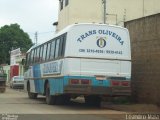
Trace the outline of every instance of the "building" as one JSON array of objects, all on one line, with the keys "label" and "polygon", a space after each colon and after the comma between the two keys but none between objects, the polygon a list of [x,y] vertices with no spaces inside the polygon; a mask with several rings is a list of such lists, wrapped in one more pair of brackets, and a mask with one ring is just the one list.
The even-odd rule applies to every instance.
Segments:
[{"label": "building", "polygon": [[10,77],[10,65],[2,65],[3,67],[4,72],[7,74],[6,83],[9,83]]},{"label": "building", "polygon": [[7,84],[9,84],[12,77],[15,76],[23,76],[24,74],[24,66],[22,64],[22,59],[23,59],[25,58],[25,54],[21,53],[20,48],[13,50],[10,52],[10,65],[2,65],[5,73],[7,74],[7,82],[6,80]]},{"label": "building", "polygon": [[[59,3],[60,6],[59,7],[58,21],[57,30],[58,31],[62,30],[63,28],[71,24],[78,23],[84,23],[89,22],[94,23],[102,23],[103,21],[103,14],[102,1],[100,0],[60,0]],[[56,23],[55,24],[56,26]]]},{"label": "building", "polygon": [[111,24],[124,25],[124,22],[143,17],[148,16],[155,14],[160,13],[160,0],[105,0],[107,1],[106,4],[107,4],[106,15],[107,22]]},{"label": "building", "polygon": [[63,29],[65,27],[71,24],[78,23],[90,22],[93,23],[103,23],[104,21],[104,1],[106,1],[106,23],[119,25],[123,26],[125,21],[128,21],[146,16],[153,15],[151,14],[156,14],[160,12],[160,0],[59,0],[59,5],[60,5],[59,9],[58,22],[55,22],[54,25],[57,25],[56,30],[59,31]]},{"label": "building", "polygon": [[21,51],[19,47],[18,49],[12,50],[10,54],[10,79],[14,76],[23,76],[24,74],[24,68],[22,64],[22,59],[25,58],[25,54],[21,53]]},{"label": "building", "polygon": [[[159,58],[160,52],[160,29],[160,21],[159,23],[160,17],[160,0],[106,0],[106,11],[104,12],[104,4],[103,4],[105,0],[64,0],[60,0],[60,6],[58,19],[57,30],[58,31],[62,30],[65,27],[70,24],[84,22],[95,22],[102,23],[104,19],[104,14],[106,12],[105,16],[106,18],[106,23],[110,24],[114,24],[123,26],[125,22],[125,26],[129,29],[131,37],[132,57],[132,77],[133,95],[136,101],[144,103],[149,103],[156,104],[160,105],[160,67],[160,56]],[[67,1],[67,5],[65,5],[66,1]],[[63,9],[61,8],[63,4]]]},{"label": "building", "polygon": [[160,105],[160,13],[158,14],[157,14],[141,18],[135,20],[129,21],[125,23],[125,27],[129,28],[131,40],[132,62],[132,92],[135,100],[142,103],[156,104]]}]

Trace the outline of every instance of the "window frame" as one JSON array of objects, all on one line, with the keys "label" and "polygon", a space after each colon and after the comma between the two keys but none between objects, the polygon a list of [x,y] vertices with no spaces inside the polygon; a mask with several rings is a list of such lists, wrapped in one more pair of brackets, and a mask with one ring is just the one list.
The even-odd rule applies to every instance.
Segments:
[{"label": "window frame", "polygon": [[30,60],[30,64],[33,64],[34,62],[34,49],[31,50]]},{"label": "window frame", "polygon": [[55,47],[56,45],[55,50],[55,59],[59,58],[59,53],[60,43],[61,39],[59,38],[57,38],[56,40],[56,44]]},{"label": "window frame", "polygon": [[31,52],[30,52],[26,54],[26,65],[30,65],[31,57],[30,59]]},{"label": "window frame", "polygon": [[50,60],[51,47],[51,42],[48,42],[47,45],[47,49],[46,53],[47,51],[46,56],[46,61]]},{"label": "window frame", "polygon": [[63,57],[65,53],[66,40],[66,35],[62,35],[64,36],[61,36],[61,40],[60,47],[59,55]]},{"label": "window frame", "polygon": [[[56,40],[53,40],[51,41],[51,50],[50,50],[51,52],[50,52],[50,60],[54,60],[55,59],[55,48],[56,48]],[[54,44],[54,48],[52,48]],[[53,54],[52,54],[53,53]],[[53,56],[52,56],[53,55]]]},{"label": "window frame", "polygon": [[[65,53],[67,33],[65,33],[47,42],[32,49],[31,50],[31,51],[26,54],[26,65],[31,65],[35,64],[42,63],[50,61],[54,61],[60,59],[64,57]],[[38,59],[37,60],[34,58],[38,57]],[[56,42],[59,41],[59,43]],[[50,48],[47,47],[50,46]],[[45,51],[45,55],[44,53]]]},{"label": "window frame", "polygon": [[32,49],[34,50],[33,61],[34,64],[36,61],[37,49],[37,48]]},{"label": "window frame", "polygon": [[36,58],[35,63],[38,63],[39,62],[40,54],[40,46],[39,46],[35,49],[37,49],[36,54]]},{"label": "window frame", "polygon": [[42,62],[43,58],[43,47],[45,46],[41,45],[40,48],[40,53],[39,58],[39,62]]},{"label": "window frame", "polygon": [[43,51],[42,58],[42,62],[45,62],[46,58],[47,50],[47,44],[46,42],[43,46]]}]

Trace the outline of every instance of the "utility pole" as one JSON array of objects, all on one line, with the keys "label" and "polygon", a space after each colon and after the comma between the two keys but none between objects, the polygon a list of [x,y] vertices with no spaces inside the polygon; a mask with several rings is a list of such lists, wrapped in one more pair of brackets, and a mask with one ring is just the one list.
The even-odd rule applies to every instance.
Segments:
[{"label": "utility pole", "polygon": [[38,32],[35,32],[35,43],[37,46],[38,36]]},{"label": "utility pole", "polygon": [[105,25],[106,23],[106,0],[102,0],[102,4],[104,5],[104,17],[103,15],[104,20],[105,21],[103,21]]}]

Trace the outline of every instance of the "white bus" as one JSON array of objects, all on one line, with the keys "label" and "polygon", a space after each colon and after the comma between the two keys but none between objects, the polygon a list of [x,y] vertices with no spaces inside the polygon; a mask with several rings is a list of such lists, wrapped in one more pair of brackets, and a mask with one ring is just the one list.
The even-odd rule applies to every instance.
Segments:
[{"label": "white bus", "polygon": [[25,88],[28,92],[28,97],[34,99],[39,94],[46,96],[46,100],[47,104],[61,104],[67,102],[72,97],[84,96],[86,103],[93,104],[99,104],[101,100],[101,97],[106,96],[114,97],[115,96],[130,96],[131,92],[130,79],[131,81],[131,60],[130,39],[128,31],[126,28],[111,25],[101,24],[75,24],[69,26],[57,34],[53,39],[46,42],[40,45],[33,47],[27,52],[26,61],[25,84]]}]

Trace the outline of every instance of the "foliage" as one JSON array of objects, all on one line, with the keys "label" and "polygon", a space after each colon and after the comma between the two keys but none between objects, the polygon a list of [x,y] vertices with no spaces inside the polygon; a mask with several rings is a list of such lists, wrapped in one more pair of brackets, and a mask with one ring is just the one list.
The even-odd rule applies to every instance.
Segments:
[{"label": "foliage", "polygon": [[10,51],[14,49],[20,48],[22,52],[26,52],[32,45],[32,43],[31,39],[30,39],[28,34],[23,31],[18,24],[13,24],[9,25],[6,25],[0,28],[0,64],[4,64],[5,63],[9,64],[10,62]]}]

